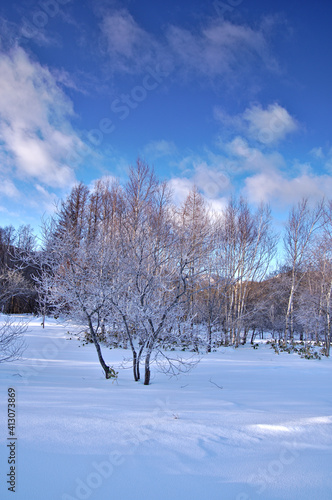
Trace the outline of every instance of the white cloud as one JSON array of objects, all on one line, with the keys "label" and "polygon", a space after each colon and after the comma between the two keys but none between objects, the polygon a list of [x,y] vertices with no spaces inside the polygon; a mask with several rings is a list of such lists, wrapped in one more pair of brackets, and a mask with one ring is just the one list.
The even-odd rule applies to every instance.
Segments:
[{"label": "white cloud", "polygon": [[320,199],[325,196],[329,198],[332,188],[332,177],[327,175],[314,175],[304,174],[292,179],[287,178],[277,171],[263,172],[245,179],[245,186],[242,193],[247,197],[250,202],[259,203],[260,201],[267,202],[279,208],[282,206],[285,207],[298,201],[304,197],[309,197],[312,199]]},{"label": "white cloud", "polygon": [[237,136],[230,142],[226,144],[225,145],[225,149],[232,155],[237,157],[246,159],[247,160],[258,154],[259,152],[258,150],[249,146],[247,141],[243,138],[239,136]]},{"label": "white cloud", "polygon": [[275,103],[270,105],[265,109],[258,105],[255,105],[245,111],[242,118],[248,123],[248,130],[250,135],[255,139],[264,144],[275,144],[286,137],[290,133],[294,132],[298,129],[298,125],[295,119],[290,115],[286,109]]},{"label": "white cloud", "polygon": [[163,33],[159,36],[147,31],[140,26],[126,9],[110,11],[104,16],[100,26],[107,53],[110,59],[110,70],[127,74],[134,74],[146,72],[147,66],[160,66],[169,73],[176,69],[183,75],[198,75],[213,78],[221,75],[233,76],[235,81],[248,70],[252,71],[252,64],[257,64],[274,71],[277,66],[269,51],[265,33],[261,28],[254,29],[248,26],[234,24],[221,18],[205,23],[196,31],[173,25],[167,26]]},{"label": "white cloud", "polygon": [[332,171],[332,148],[329,148],[327,151],[326,148],[320,147],[314,147],[310,152],[311,156],[312,155],[315,160],[319,161],[320,165],[324,167],[327,171],[331,173]]},{"label": "white cloud", "polygon": [[332,149],[330,149],[326,158],[325,163],[325,167],[331,174],[332,172]]},{"label": "white cloud", "polygon": [[195,173],[193,177],[193,180],[195,184],[203,193],[206,198],[211,200],[219,198],[223,194],[230,190],[230,180],[229,178],[222,169],[212,168],[208,166],[204,161],[200,163],[195,165]]},{"label": "white cloud", "polygon": [[184,175],[180,177],[174,177],[168,182],[173,192],[173,198],[176,205],[179,205],[184,202],[191,189],[195,186],[202,194],[209,207],[218,212],[224,208],[226,203],[226,198],[228,198],[233,190],[229,176],[226,174],[224,166],[219,158],[215,158],[215,162],[210,165],[199,158],[186,157],[182,160],[182,164],[186,166]]},{"label": "white cloud", "polygon": [[321,147],[314,147],[310,152],[310,154],[316,158],[320,159],[324,159],[325,157],[325,153],[324,155],[323,148]]},{"label": "white cloud", "polygon": [[208,205],[211,210],[215,213],[223,213],[227,206],[229,202],[229,197],[221,197],[221,198],[213,200],[207,200]]},{"label": "white cloud", "polygon": [[176,205],[180,205],[184,202],[190,191],[194,186],[194,184],[193,180],[186,178],[172,178],[169,182],[169,186],[171,189],[173,196],[173,200]]},{"label": "white cloud", "polygon": [[98,183],[101,182],[105,185],[113,186],[112,185],[112,184],[116,184],[118,182],[118,178],[109,174],[106,174],[96,179],[94,179],[89,183],[88,187],[90,191],[95,191]]},{"label": "white cloud", "polygon": [[216,106],[213,110],[214,117],[218,122],[222,123],[224,132],[244,131],[245,129],[242,116],[240,115],[231,115],[227,113],[220,107]]},{"label": "white cloud", "polygon": [[244,72],[250,62],[260,60],[265,66],[269,66],[268,50],[266,41],[262,32],[251,28],[247,26],[236,25],[224,20],[218,20],[202,28],[200,32],[195,33],[180,27],[172,26],[168,29],[167,36],[168,44],[176,59],[185,69],[213,77],[222,74],[232,74],[238,72]]},{"label": "white cloud", "polygon": [[239,132],[249,139],[253,139],[259,143],[265,145],[274,146],[284,139],[289,134],[298,130],[299,125],[295,118],[293,118],[285,108],[276,103],[270,105],[265,109],[260,105],[253,105],[248,108],[241,114],[233,116],[229,115],[218,107],[214,109],[214,115],[217,120],[223,124],[223,133],[230,133]]},{"label": "white cloud", "polygon": [[[251,203],[268,202],[277,210],[281,208],[287,208],[294,203],[305,197],[317,200],[323,197],[329,198],[332,188],[332,175],[317,174],[310,163],[301,163],[296,160],[289,166],[282,154],[275,150],[262,150],[258,147],[252,147],[245,137],[237,136],[232,140],[228,142],[219,141],[219,145],[228,157],[224,162],[224,166],[233,184],[241,188],[241,192]],[[310,152],[325,168],[329,173],[329,162],[332,158],[332,150],[325,153],[322,148],[316,148]]]},{"label": "white cloud", "polygon": [[215,213],[219,213],[223,211],[227,205],[230,192],[227,191],[227,196],[218,196],[219,188],[215,189],[207,180],[206,178],[199,184],[199,177],[195,176],[192,178],[181,177],[173,178],[168,182],[173,194],[173,200],[176,206],[179,206],[184,203],[190,191],[196,186],[202,194],[207,206]]},{"label": "white cloud", "polygon": [[3,131],[3,136],[10,151],[14,153],[15,157],[15,164],[16,168],[24,178],[35,178],[49,186],[61,187],[69,185],[74,181],[74,175],[72,169],[68,166],[56,161],[55,158],[61,150],[61,144],[52,137],[45,141],[37,136],[31,136],[23,130],[18,130],[12,131],[8,128]]},{"label": "white cloud", "polygon": [[21,196],[18,190],[12,181],[8,179],[4,178],[0,181],[0,194],[8,198],[17,199]]},{"label": "white cloud", "polygon": [[243,137],[237,136],[231,141],[222,145],[222,146],[225,151],[234,160],[231,164],[233,173],[256,172],[263,171],[267,172],[271,170],[285,168],[285,161],[282,155],[276,151],[272,151],[268,153],[262,151],[257,148],[251,147]]},{"label": "white cloud", "polygon": [[144,154],[150,157],[153,159],[157,159],[162,157],[169,156],[173,155],[177,153],[177,149],[173,141],[160,140],[152,141],[147,144],[144,149]]},{"label": "white cloud", "polygon": [[38,194],[37,198],[38,200],[39,209],[42,208],[44,212],[49,213],[53,213],[56,207],[59,200],[58,196],[54,193],[47,190],[42,186],[38,184],[34,186]]},{"label": "white cloud", "polygon": [[138,25],[130,14],[126,11],[116,12],[105,17],[102,24],[102,27],[107,37],[109,45],[109,50],[120,56],[122,56],[128,59],[133,59],[139,49],[140,50],[144,49],[149,45],[150,39],[149,35],[142,29]]},{"label": "white cloud", "polygon": [[22,48],[16,47],[7,54],[0,54],[0,112],[1,122],[0,126],[1,152],[2,157],[6,157],[7,169],[11,169],[11,176],[26,180],[34,180],[53,187],[63,187],[72,184],[75,179],[74,171],[67,163],[67,156],[82,143],[71,127],[70,120],[74,113],[72,103],[58,86],[56,80],[49,69],[31,60]]},{"label": "white cloud", "polygon": [[130,74],[146,72],[147,66],[151,65],[154,67],[158,64],[162,64],[166,66],[168,63],[168,55],[159,41],[153,36],[139,26],[131,15],[126,9],[106,14],[101,23],[101,30],[106,43],[107,51],[111,64],[111,70]]}]

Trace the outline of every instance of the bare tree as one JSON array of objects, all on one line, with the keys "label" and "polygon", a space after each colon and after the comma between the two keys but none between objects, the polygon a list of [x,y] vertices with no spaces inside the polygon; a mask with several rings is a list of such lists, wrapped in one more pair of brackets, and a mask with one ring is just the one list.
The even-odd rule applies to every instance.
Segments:
[{"label": "bare tree", "polygon": [[5,268],[0,274],[0,304],[3,312],[9,313],[20,312],[16,306],[15,303],[19,298],[22,302],[26,302],[34,293],[33,285],[24,276],[22,269],[17,269]]},{"label": "bare tree", "polygon": [[[116,294],[113,294],[112,302],[119,318],[122,322],[133,353],[133,367],[135,381],[140,378],[139,362],[144,356],[144,384],[149,385],[151,374],[150,364],[155,355],[162,353],[161,341],[167,337],[179,340],[179,335],[183,335],[183,329],[175,327],[189,320],[187,289],[192,286],[196,275],[203,271],[194,265],[199,261],[197,241],[191,237],[192,233],[172,208],[170,204],[170,194],[166,183],[160,183],[151,169],[138,159],[136,166],[130,169],[128,182],[124,189],[125,213],[122,223],[120,257],[118,261],[119,281]],[[169,360],[173,370],[175,363],[163,353],[163,361]]]},{"label": "bare tree", "polygon": [[329,357],[331,340],[332,275],[331,230],[331,203],[324,205],[324,225],[323,230],[314,241],[308,254],[307,265],[308,269],[305,277],[301,284],[299,291],[299,310],[297,316],[299,322],[303,325],[306,336],[317,343],[324,342],[324,354]]},{"label": "bare tree", "polygon": [[[88,329],[97,352],[99,361],[104,371],[106,379],[114,376],[114,370],[107,365],[102,354],[99,337],[103,327],[111,315],[112,276],[117,273],[114,257],[118,251],[115,241],[105,232],[102,224],[97,225],[93,239],[88,237],[89,210],[88,199],[88,193],[81,184],[79,190],[74,190],[69,199],[73,196],[78,201],[83,200],[81,205],[74,203],[74,217],[68,210],[61,210],[49,226],[44,226],[44,243],[43,254],[40,258],[43,265],[39,267],[40,271],[35,277],[40,295],[45,297],[55,313],[77,322]],[[79,217],[75,216],[78,212]]]},{"label": "bare tree", "polygon": [[3,312],[8,313],[33,312],[35,305],[35,291],[31,277],[32,269],[30,265],[24,263],[25,257],[35,248],[36,240],[32,230],[30,226],[21,225],[17,231],[11,226],[4,228],[0,228],[0,307]]},{"label": "bare tree", "polygon": [[285,318],[284,344],[287,344],[288,340],[293,341],[294,335],[294,299],[298,289],[309,268],[308,261],[309,252],[313,241],[313,235],[323,226],[323,202],[321,202],[313,208],[310,208],[308,199],[304,198],[297,205],[293,207],[289,215],[284,240],[284,245],[286,256],[286,262],[290,270],[289,291],[287,308]]},{"label": "bare tree", "polygon": [[194,319],[196,315],[196,309],[195,305],[196,299],[196,287],[202,284],[197,282],[197,274],[201,275],[206,274],[207,268],[207,260],[212,249],[211,244],[211,232],[212,228],[211,223],[211,218],[203,198],[195,185],[189,193],[182,206],[176,213],[176,219],[179,223],[183,248],[190,251],[188,257],[191,262],[187,292],[188,299],[191,317],[193,318],[192,330],[194,330]]},{"label": "bare tree", "polygon": [[14,318],[7,316],[4,322],[1,323],[0,328],[0,363],[14,361],[20,358],[25,349],[24,334],[27,328],[27,322],[22,321],[18,321]]},{"label": "bare tree", "polygon": [[219,229],[215,232],[216,240],[213,255],[215,263],[214,284],[218,287],[219,303],[223,303],[220,317],[220,321],[225,343],[238,345],[245,340],[250,315],[247,309],[247,302],[252,288],[257,281],[262,281],[265,277],[275,253],[276,239],[271,227],[271,217],[269,208],[263,204],[253,213],[244,199],[237,200],[231,199],[228,205],[219,218]]}]

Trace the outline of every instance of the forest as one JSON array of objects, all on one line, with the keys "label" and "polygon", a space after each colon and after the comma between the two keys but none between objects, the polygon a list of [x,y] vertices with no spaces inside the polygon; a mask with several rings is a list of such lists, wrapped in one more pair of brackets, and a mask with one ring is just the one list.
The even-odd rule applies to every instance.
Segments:
[{"label": "forest", "polygon": [[291,208],[281,234],[276,233],[269,206],[263,203],[253,210],[244,198],[230,198],[222,212],[213,213],[197,189],[193,188],[181,206],[175,206],[168,183],[159,179],[149,165],[138,159],[136,165],[130,168],[127,182],[123,186],[117,181],[100,179],[92,189],[81,183],[75,186],[49,219],[43,221],[41,239],[37,239],[30,226],[0,228],[0,310],[5,314],[35,313],[42,316],[44,322],[47,315],[69,319],[82,326],[85,341],[94,343],[106,379],[116,377],[116,372],[104,360],[102,346],[119,347],[131,350],[133,376],[136,381],[141,378],[140,369],[144,365],[144,385],[150,384],[152,360],[169,374],[186,369],[188,363],[172,354],[176,351],[210,352],[221,346],[238,346],[249,342],[256,348],[255,338],[266,339],[276,351],[294,351],[307,358],[329,356],[331,335],[332,258],[331,251],[332,225],[332,201],[303,199]]}]

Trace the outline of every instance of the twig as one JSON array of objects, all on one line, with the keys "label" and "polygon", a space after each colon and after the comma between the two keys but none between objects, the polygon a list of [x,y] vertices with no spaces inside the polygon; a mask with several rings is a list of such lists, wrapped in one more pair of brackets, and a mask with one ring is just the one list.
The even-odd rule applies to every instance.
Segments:
[{"label": "twig", "polygon": [[209,379],[210,383],[211,383],[220,389],[223,389],[223,386],[219,386],[217,383],[213,382],[211,378]]}]

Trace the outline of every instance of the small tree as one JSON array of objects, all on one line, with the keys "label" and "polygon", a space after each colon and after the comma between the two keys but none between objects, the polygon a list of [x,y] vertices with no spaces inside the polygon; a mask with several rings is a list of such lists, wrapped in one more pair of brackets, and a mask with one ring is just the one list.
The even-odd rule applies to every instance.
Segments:
[{"label": "small tree", "polygon": [[20,358],[25,348],[25,344],[23,336],[27,328],[27,323],[22,321],[18,321],[13,318],[6,317],[5,321],[0,325],[0,363],[14,361]]},{"label": "small tree", "polygon": [[[138,160],[136,167],[130,169],[128,182],[124,191],[125,206],[120,235],[120,252],[117,261],[118,274],[116,290],[112,297],[112,302],[118,318],[122,323],[132,350],[134,379],[140,380],[140,362],[143,356],[145,369],[144,384],[149,385],[151,374],[150,366],[154,355],[162,352],[161,341],[168,336],[178,339],[184,330],[175,328],[178,324],[187,320],[190,315],[188,296],[189,282],[194,283],[195,276],[202,271],[199,267],[193,272],[194,265],[198,258],[196,243],[188,235],[188,227],[183,224],[183,219],[177,217],[170,203],[170,195],[167,185],[158,181],[153,172],[146,164]],[[172,361],[165,354],[162,359]],[[171,362],[173,369],[175,363]]]},{"label": "small tree", "polygon": [[[39,259],[42,265],[35,277],[39,293],[52,308],[55,314],[77,322],[87,329],[95,346],[100,363],[107,379],[115,376],[114,370],[106,364],[102,354],[99,338],[105,323],[111,316],[112,303],[111,298],[113,291],[112,284],[113,277],[117,272],[115,266],[117,250],[115,241],[105,232],[103,224],[96,224],[96,228],[93,238],[89,238],[89,206],[87,202],[86,190],[80,185],[79,190],[75,189],[72,194],[77,201],[82,200],[81,194],[84,193],[83,206],[78,203],[73,203],[70,196],[66,211],[63,206],[57,216],[48,226],[44,225],[44,247]],[[73,213],[69,209],[72,205],[74,209]]]}]

